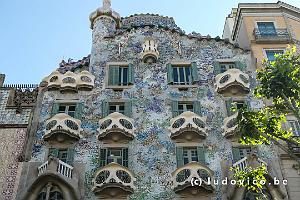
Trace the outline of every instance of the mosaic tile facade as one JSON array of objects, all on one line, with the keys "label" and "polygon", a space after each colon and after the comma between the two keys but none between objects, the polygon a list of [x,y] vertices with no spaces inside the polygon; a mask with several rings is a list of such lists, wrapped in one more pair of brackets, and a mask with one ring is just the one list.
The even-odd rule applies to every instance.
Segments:
[{"label": "mosaic tile facade", "polygon": [[19,155],[22,153],[25,141],[26,133],[26,129],[20,129],[11,128],[7,129],[0,129],[1,140],[0,143],[1,150],[0,157],[1,162],[0,163],[0,188],[1,192],[0,197],[1,200],[14,200],[17,192],[19,181],[22,168],[22,164],[18,160]]}]

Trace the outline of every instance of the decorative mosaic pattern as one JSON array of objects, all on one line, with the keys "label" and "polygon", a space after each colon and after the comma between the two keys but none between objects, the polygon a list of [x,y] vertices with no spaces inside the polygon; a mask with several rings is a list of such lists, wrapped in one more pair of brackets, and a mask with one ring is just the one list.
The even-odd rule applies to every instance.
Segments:
[{"label": "decorative mosaic pattern", "polygon": [[[96,169],[99,148],[104,144],[96,140],[98,126],[98,122],[101,117],[102,99],[131,99],[133,103],[133,115],[136,137],[129,145],[129,169],[134,172],[138,181],[136,183],[137,189],[130,199],[134,200],[169,199],[174,199],[178,197],[171,188],[171,174],[176,168],[175,144],[169,137],[168,128],[172,117],[171,106],[172,100],[179,100],[183,98],[197,100],[202,103],[202,115],[207,117],[207,123],[210,129],[204,144],[206,148],[206,158],[207,166],[214,171],[216,179],[221,179],[222,175],[220,161],[232,159],[231,144],[222,136],[221,129],[226,111],[223,97],[216,93],[214,87],[213,60],[218,59],[231,59],[244,62],[249,66],[250,54],[223,42],[212,39],[205,39],[189,38],[178,33],[161,29],[153,29],[148,27],[140,28],[124,33],[110,37],[114,27],[110,21],[104,18],[95,21],[93,36],[93,44],[89,71],[96,76],[95,89],[91,92],[80,92],[76,97],[84,104],[82,124],[84,138],[77,143],[76,148],[75,162],[86,163],[85,179],[85,193],[84,199],[97,199],[91,191],[91,180]],[[193,88],[183,91],[170,87],[167,82],[166,64],[175,60],[191,61],[197,63],[200,80]],[[121,91],[115,91],[105,88],[104,80],[106,75],[106,62],[119,62],[131,62],[135,67],[135,83],[132,88]],[[46,92],[43,101],[39,119],[40,123],[35,140],[32,161],[43,161],[45,154],[45,147],[42,138],[45,132],[45,122],[50,116],[52,105],[56,99],[66,97],[55,92]],[[158,41],[160,56],[157,63],[151,65],[142,63],[138,55],[142,49],[141,45],[145,37],[151,37]],[[217,187],[216,199],[221,199],[221,188]],[[244,71],[251,77],[256,76],[251,71]],[[247,97],[250,101],[252,97]]]},{"label": "decorative mosaic pattern", "polygon": [[7,102],[9,97],[9,91],[7,90],[0,90],[0,124],[27,124],[30,116],[31,110],[32,109],[23,109],[21,114],[16,114],[16,109],[6,109]]},{"label": "decorative mosaic pattern", "polygon": [[18,163],[18,157],[23,150],[23,148],[25,141],[26,133],[26,129],[0,129],[1,138],[0,143],[1,150],[0,157],[1,162],[0,163],[0,187],[1,191],[0,198],[2,200],[14,200],[16,195],[22,167],[22,163]]}]

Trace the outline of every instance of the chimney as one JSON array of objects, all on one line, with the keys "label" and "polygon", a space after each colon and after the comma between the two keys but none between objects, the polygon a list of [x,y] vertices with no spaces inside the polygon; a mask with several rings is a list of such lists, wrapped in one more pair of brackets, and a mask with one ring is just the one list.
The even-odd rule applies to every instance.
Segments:
[{"label": "chimney", "polygon": [[5,78],[5,74],[0,74],[0,87],[2,87],[4,83]]}]

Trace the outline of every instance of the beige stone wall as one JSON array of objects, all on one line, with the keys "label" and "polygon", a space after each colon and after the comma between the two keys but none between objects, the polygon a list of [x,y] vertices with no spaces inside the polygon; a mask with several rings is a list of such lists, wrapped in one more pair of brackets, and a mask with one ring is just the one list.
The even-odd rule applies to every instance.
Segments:
[{"label": "beige stone wall", "polygon": [[26,129],[7,128],[9,129],[0,129],[0,137],[1,135],[0,145],[1,149],[0,154],[0,192],[0,200],[11,200],[15,199],[22,167],[22,163],[19,163],[17,159],[19,155],[23,150],[24,142],[25,144]]}]

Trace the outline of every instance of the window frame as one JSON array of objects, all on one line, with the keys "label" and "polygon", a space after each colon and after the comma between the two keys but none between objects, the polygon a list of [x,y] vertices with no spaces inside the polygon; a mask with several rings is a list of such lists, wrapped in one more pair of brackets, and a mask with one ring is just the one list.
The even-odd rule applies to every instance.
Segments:
[{"label": "window frame", "polygon": [[[184,65],[176,64],[177,65],[170,64],[172,65],[173,75],[173,85],[182,86],[191,85],[193,84],[192,79],[192,68],[191,64],[182,64]],[[175,82],[175,74],[174,72],[176,67],[177,71],[177,82]],[[183,71],[183,76],[184,82],[181,82],[181,71]],[[186,72],[188,67],[189,69],[189,73],[187,76]],[[185,70],[180,70],[183,69]],[[188,78],[188,82],[187,80]]]},{"label": "window frame", "polygon": [[[125,106],[126,106],[124,101],[120,102],[122,101],[118,102],[108,102],[109,110],[108,109],[108,114],[111,114],[115,112],[111,112],[111,111],[110,107],[112,106],[116,106],[116,111],[114,111],[122,114],[125,115]],[[123,106],[123,112],[120,112],[120,107]]]},{"label": "window frame", "polygon": [[[182,154],[183,160],[183,164],[185,165],[192,162],[199,162],[198,158],[198,154],[197,147],[183,147],[183,156]],[[185,158],[189,159],[188,160],[187,164],[186,162],[185,164]],[[187,156],[185,156],[185,155],[185,150],[187,154]],[[196,153],[194,156],[191,154]],[[196,158],[196,160],[193,160],[193,158]]]},{"label": "window frame", "polygon": [[[229,62],[219,62],[220,68],[220,72],[223,73],[229,70],[229,69],[233,69],[237,68],[236,64],[237,66],[236,62],[232,61],[233,62],[227,61]],[[224,72],[222,69],[222,65],[225,65],[226,70]],[[230,68],[230,65],[234,66],[232,67],[234,68]]]},{"label": "window frame", "polygon": [[[270,21],[264,20],[266,21],[256,21],[255,25],[256,24],[257,31],[258,29],[259,31],[262,36],[276,36],[277,34],[276,30],[277,28],[276,22],[274,21]],[[274,35],[268,34],[262,34],[260,29],[259,29],[259,25],[258,24],[260,23],[272,23],[274,27],[275,33],[274,31]]]},{"label": "window frame", "polygon": [[271,62],[275,60],[272,60],[270,61],[267,55],[267,51],[282,51],[283,53],[284,54],[286,50],[285,48],[273,48],[275,49],[271,48],[273,49],[263,49],[263,52],[264,58],[268,60],[268,62]]},{"label": "window frame", "polygon": [[[109,72],[110,66],[119,66],[120,68],[125,67],[127,67],[129,69],[129,66],[132,63],[126,62],[108,62],[106,63],[105,76],[104,80],[105,84],[105,88],[108,89],[113,89],[118,90],[129,89],[133,87],[133,84],[130,84],[128,80],[127,79],[128,84],[126,85],[110,85],[109,82],[109,75],[110,77]],[[129,73],[129,70],[128,70],[127,69],[127,73]],[[129,77],[129,74],[128,75]]]},{"label": "window frame", "polygon": [[[176,88],[180,90],[181,89],[193,88],[197,87],[197,84],[193,83],[192,65],[194,61],[190,62],[184,61],[172,61],[168,63],[167,63],[166,67],[167,67],[169,63],[172,67],[173,70],[173,66],[189,66],[190,68],[190,80],[191,82],[192,83],[183,85],[179,84],[167,84],[172,88]],[[172,78],[174,79],[174,75]]]},{"label": "window frame", "polygon": [[[185,112],[189,111],[194,112],[194,102],[192,101],[178,101],[178,115],[179,115]],[[188,106],[192,106],[192,110],[188,110],[187,107]],[[181,105],[183,106],[183,110],[180,110],[179,107]]]},{"label": "window frame", "polygon": [[[298,123],[298,125],[299,129],[300,127],[300,122],[298,120],[290,119],[285,120],[287,121],[286,124],[287,122],[288,130],[292,129],[291,130],[294,136],[299,137],[300,135],[300,130],[297,129],[297,127],[294,127],[297,126],[296,123]],[[292,121],[294,124],[294,125],[293,127],[291,124]],[[296,129],[295,131],[294,128],[296,128]],[[296,135],[295,133],[296,131]]]},{"label": "window frame", "polygon": [[[58,113],[64,113],[74,118],[75,118],[76,108],[77,104],[76,106],[76,103],[59,103],[59,106]],[[60,107],[63,107],[64,105],[65,109],[64,112],[60,112]],[[75,110],[74,108],[74,111],[69,111],[70,107],[70,106],[74,106]],[[68,112],[72,112],[73,114],[73,116],[69,114],[71,113]]]}]

